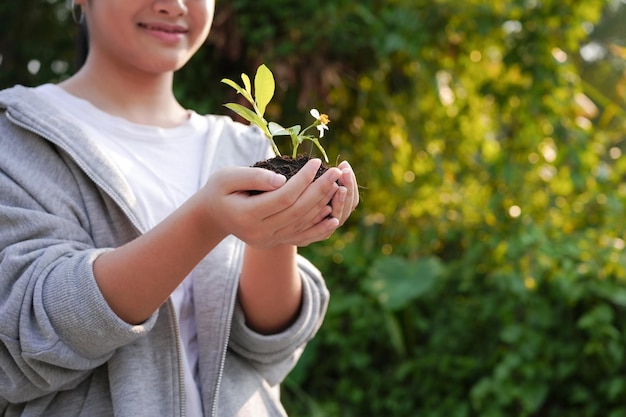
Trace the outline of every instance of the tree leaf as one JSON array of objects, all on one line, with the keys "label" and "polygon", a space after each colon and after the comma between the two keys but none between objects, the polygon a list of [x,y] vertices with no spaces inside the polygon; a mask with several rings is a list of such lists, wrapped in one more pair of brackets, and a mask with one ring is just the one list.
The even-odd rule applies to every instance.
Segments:
[{"label": "tree leaf", "polygon": [[269,68],[263,64],[258,67],[255,77],[255,98],[258,110],[261,116],[264,115],[267,105],[271,100],[275,91],[275,83],[273,75]]},{"label": "tree leaf", "polygon": [[443,269],[439,260],[433,257],[421,259],[414,261],[408,261],[399,257],[392,256],[378,259],[372,266],[364,283],[365,289],[380,302],[383,307],[392,312],[403,308],[415,299],[428,292],[433,286],[441,274]]}]

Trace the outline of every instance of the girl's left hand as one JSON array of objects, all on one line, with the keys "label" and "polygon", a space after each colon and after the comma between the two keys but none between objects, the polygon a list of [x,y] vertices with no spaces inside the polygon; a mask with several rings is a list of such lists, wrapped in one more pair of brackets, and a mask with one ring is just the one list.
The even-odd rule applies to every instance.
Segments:
[{"label": "girl's left hand", "polygon": [[338,166],[342,173],[338,181],[340,186],[331,200],[332,212],[331,216],[339,220],[339,225],[343,225],[357,206],[359,202],[359,198],[358,187],[356,177],[350,165],[347,161],[343,161]]}]

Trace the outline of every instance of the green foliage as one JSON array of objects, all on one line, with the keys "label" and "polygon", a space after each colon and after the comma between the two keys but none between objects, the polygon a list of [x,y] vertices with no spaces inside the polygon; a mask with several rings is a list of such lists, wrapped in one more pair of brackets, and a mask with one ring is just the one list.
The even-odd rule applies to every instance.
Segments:
[{"label": "green foliage", "polygon": [[[626,402],[626,258],[626,188],[621,182],[626,174],[624,130],[626,96],[624,7],[601,0],[469,0],[272,1],[235,0],[219,3],[210,43],[177,76],[176,93],[186,104],[201,111],[223,112],[222,103],[237,94],[218,80],[235,79],[266,62],[276,76],[275,97],[265,110],[270,117],[298,121],[304,109],[324,107],[333,121],[333,134],[326,149],[353,164],[362,187],[362,203],[347,225],[327,241],[301,250],[324,272],[333,296],[325,323],[284,385],[283,399],[292,416],[383,416],[468,417],[481,416],[550,417],[623,416]],[[606,54],[597,61],[582,60],[581,50],[593,40]],[[43,58],[42,47],[25,41],[25,49]],[[60,35],[48,41],[56,45],[65,34]],[[0,78],[8,61],[0,62]],[[4,57],[19,56],[0,49]],[[40,80],[56,77],[45,73]]]},{"label": "green foliage", "polygon": [[5,88],[18,83],[29,86],[36,85],[42,82],[56,82],[68,76],[75,68],[75,37],[78,32],[78,26],[73,23],[69,13],[69,9],[65,9],[65,0],[21,0],[0,2],[0,88]]},{"label": "green foliage", "polygon": [[[443,2],[397,2],[399,9],[372,10],[367,19],[374,65],[359,68],[357,77],[335,88],[328,99],[340,108],[339,121],[347,127],[338,147],[351,150],[349,157],[365,187],[359,223],[329,246],[314,246],[306,251],[329,277],[334,305],[314,347],[316,359],[304,364],[311,376],[300,383],[316,402],[317,415],[367,416],[578,416],[621,415],[625,399],[624,355],[626,332],[624,317],[624,189],[623,185],[623,94],[617,101],[593,88],[594,80],[582,80],[579,51],[588,33],[582,29],[598,21],[604,2]],[[311,408],[296,406],[297,415],[309,415]]]}]

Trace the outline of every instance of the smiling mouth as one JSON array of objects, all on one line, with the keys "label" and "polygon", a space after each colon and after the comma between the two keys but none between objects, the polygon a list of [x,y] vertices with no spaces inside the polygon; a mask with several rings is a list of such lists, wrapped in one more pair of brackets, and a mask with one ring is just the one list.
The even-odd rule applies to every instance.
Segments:
[{"label": "smiling mouth", "polygon": [[187,33],[187,30],[183,28],[175,27],[169,27],[158,25],[153,25],[141,23],[139,23],[138,26],[145,29],[155,31],[159,31],[167,33],[178,34],[183,34]]}]

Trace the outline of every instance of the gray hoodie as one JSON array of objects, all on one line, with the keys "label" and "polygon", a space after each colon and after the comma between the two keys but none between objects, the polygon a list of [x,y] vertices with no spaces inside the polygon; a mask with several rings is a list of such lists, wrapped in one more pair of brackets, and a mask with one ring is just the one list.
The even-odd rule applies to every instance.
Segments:
[{"label": "gray hoodie", "polygon": [[[91,264],[103,252],[126,243],[145,232],[135,213],[132,193],[117,170],[77,127],[29,88],[18,86],[0,92],[0,414],[4,416],[121,417],[184,416],[184,391],[177,320],[170,300],[141,325],[130,325],[115,316],[96,285]],[[236,295],[243,243],[230,235],[199,264],[193,286],[197,320],[202,400],[206,416],[284,416],[276,388],[295,364],[304,347],[320,327],[328,302],[328,291],[317,269],[300,256],[299,265],[304,287],[303,306],[300,316],[290,328],[279,334],[264,336],[247,329]],[[219,116],[207,116],[219,139],[209,172],[232,165],[247,166],[267,155],[267,141],[256,130]]]}]

